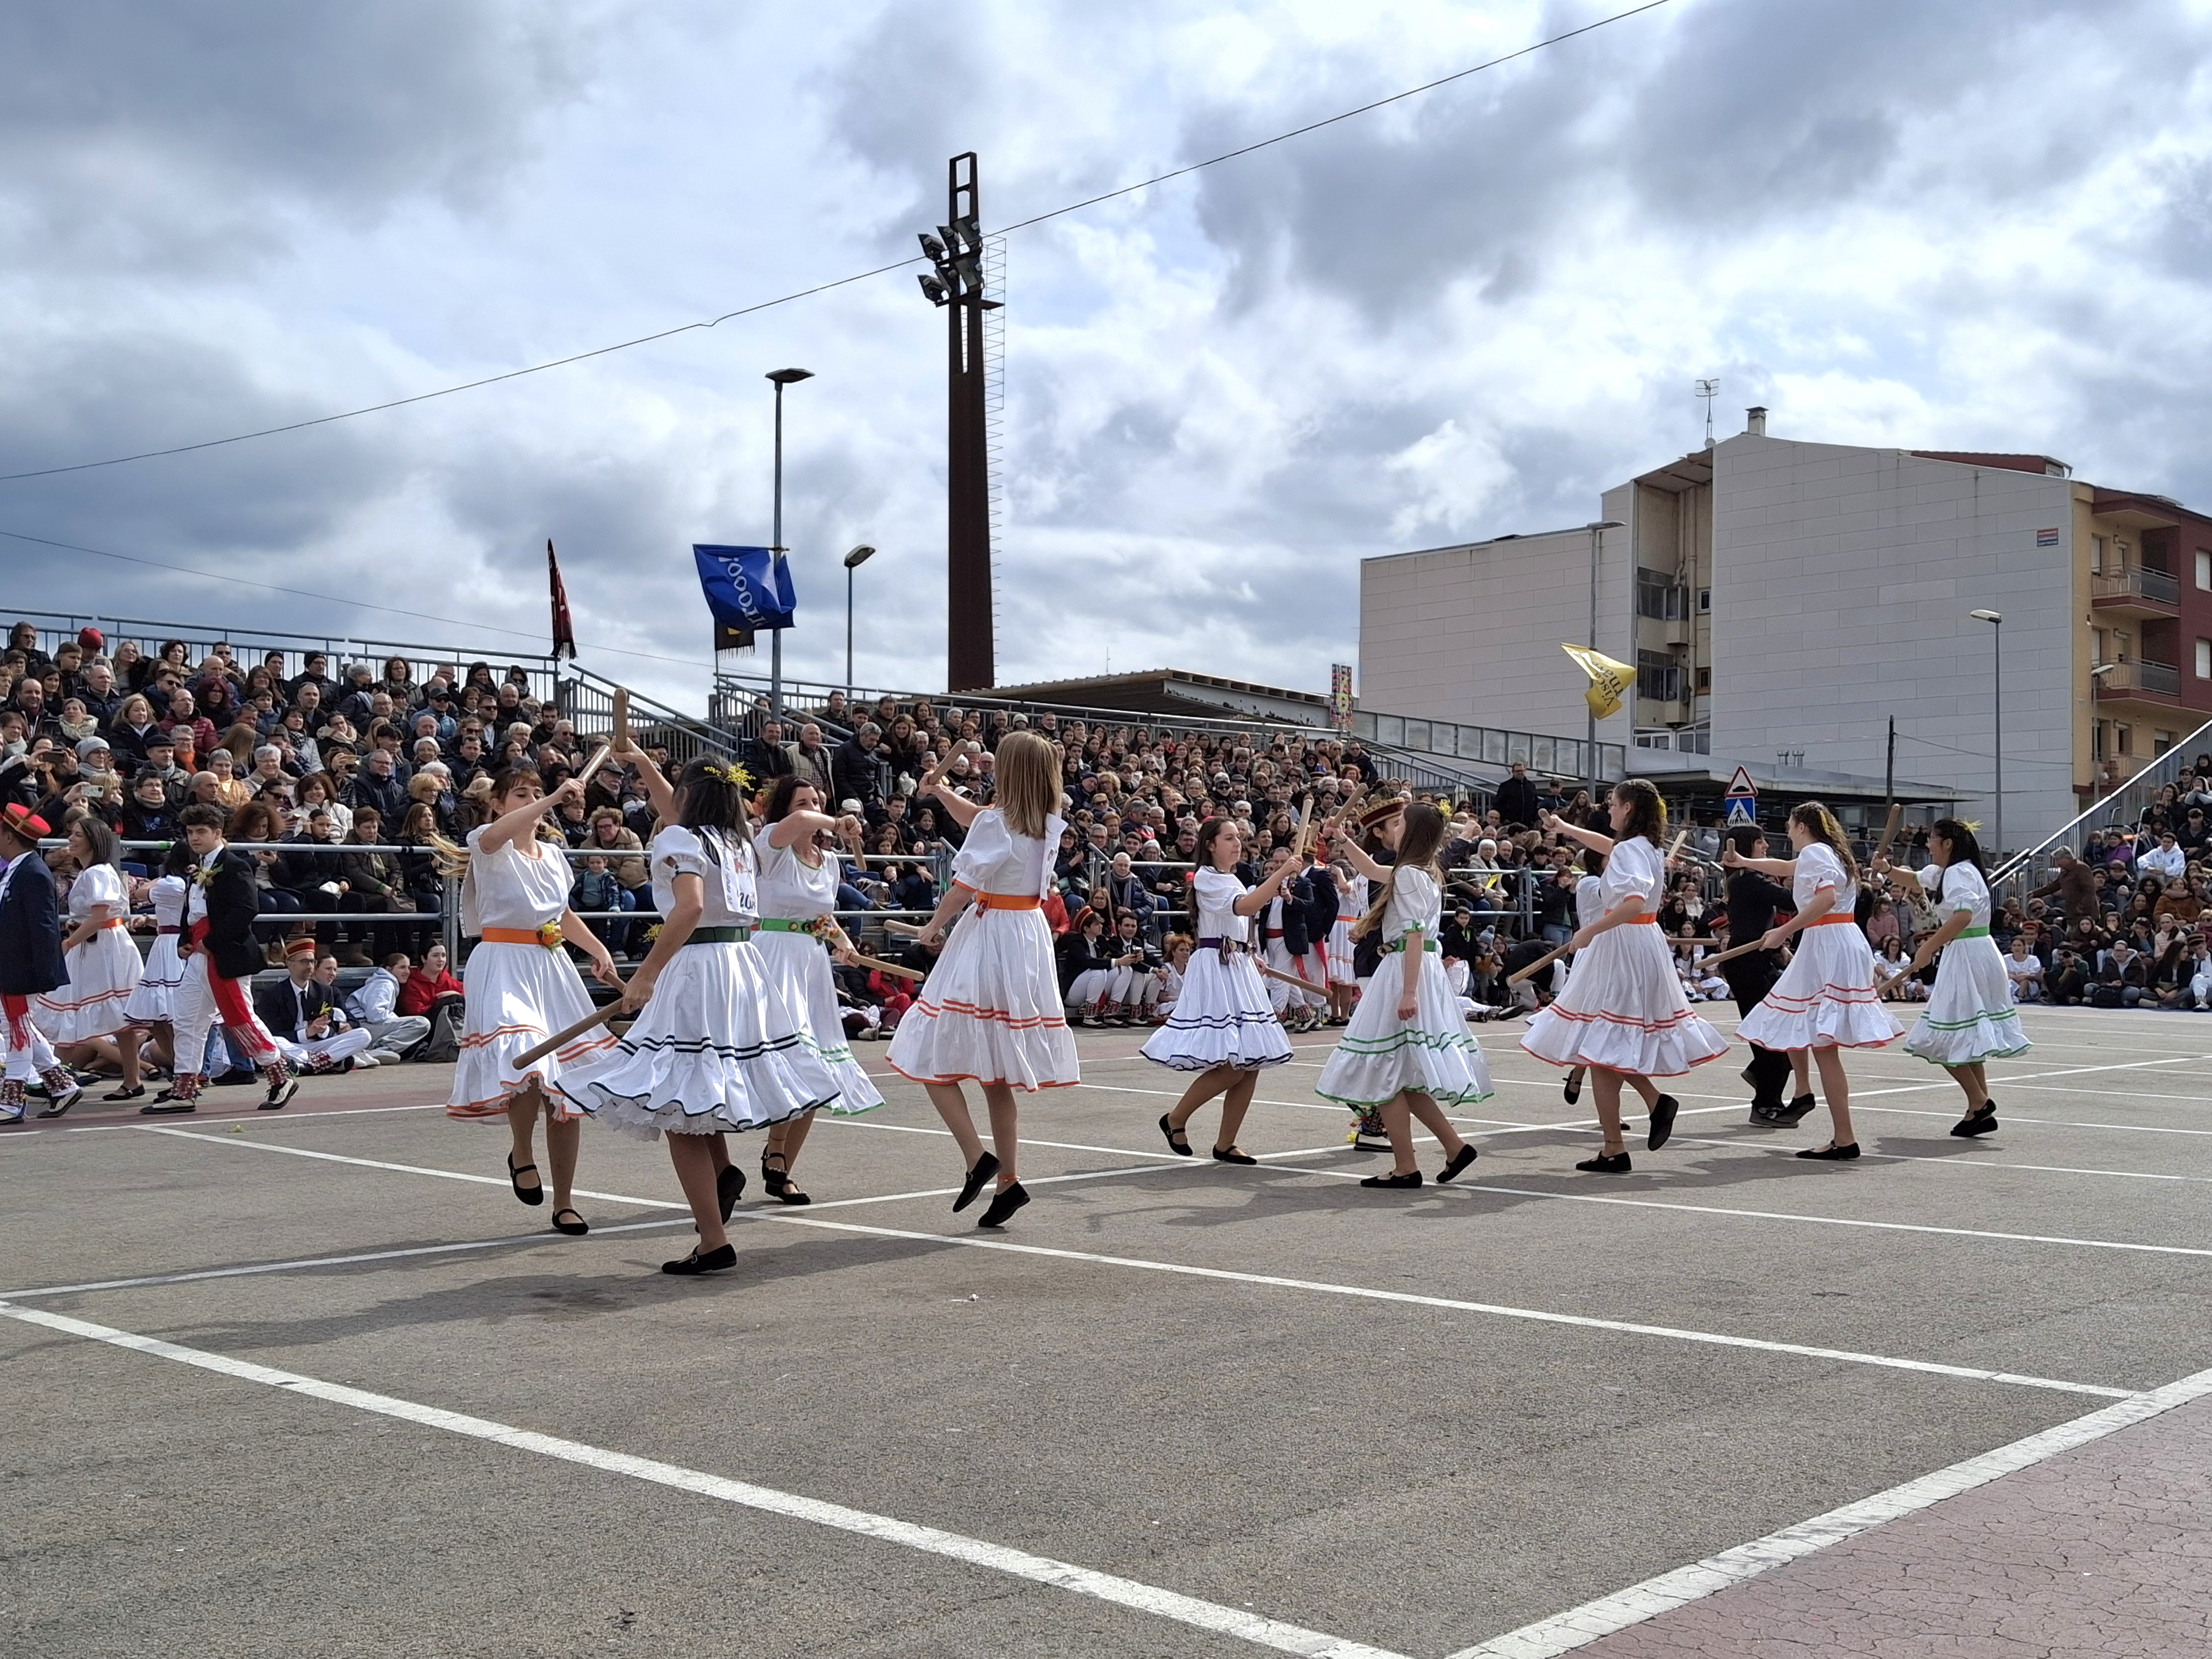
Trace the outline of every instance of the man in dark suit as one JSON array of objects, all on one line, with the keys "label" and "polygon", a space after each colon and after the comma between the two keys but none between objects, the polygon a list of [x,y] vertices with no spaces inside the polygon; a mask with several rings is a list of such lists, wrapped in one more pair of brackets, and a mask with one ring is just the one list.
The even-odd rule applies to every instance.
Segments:
[{"label": "man in dark suit", "polygon": [[[1755,871],[1739,869],[1730,872],[1725,890],[1729,937],[1736,945],[1760,938],[1773,926],[1778,910],[1790,911],[1795,908],[1790,890]],[[1810,1109],[1810,1097],[1802,1106],[1793,1106],[1785,1092],[1793,1072],[1788,1054],[1751,1044],[1752,1060],[1743,1074],[1754,1089],[1750,1122],[1770,1127],[1793,1125]],[[1721,967],[1741,1014],[1748,1014],[1771,989],[1782,970],[1778,953],[1761,951],[1739,957]],[[1767,840],[1755,825],[1738,825],[1729,833],[1739,855],[1756,860],[1766,857]]]},{"label": "man in dark suit", "polygon": [[35,1074],[45,1081],[50,1103],[41,1116],[60,1116],[82,1097],[82,1090],[31,1018],[31,998],[54,991],[67,982],[54,878],[38,851],[38,842],[50,832],[47,822],[18,803],[0,809],[0,1020],[5,1020],[5,1079],[0,1079],[0,1127],[23,1121],[28,1084]]},{"label": "man in dark suit", "polygon": [[228,816],[218,807],[197,804],[179,813],[179,826],[194,858],[180,943],[183,977],[174,994],[172,1015],[176,1068],[173,1086],[141,1110],[146,1115],[191,1113],[206,1079],[202,1070],[211,1026],[222,1024],[231,1043],[260,1073],[269,1089],[260,1109],[279,1110],[292,1100],[298,1087],[269,1030],[256,1013],[246,989],[265,960],[252,931],[259,908],[253,868],[246,855],[228,847],[223,837]]},{"label": "man in dark suit", "polygon": [[288,1061],[311,1073],[350,1069],[352,1058],[371,1047],[371,1033],[352,1024],[337,1003],[333,990],[316,977],[317,948],[313,939],[298,937],[286,945],[286,978],[254,989],[253,1004],[257,1014],[276,1038]]},{"label": "man in dark suit", "polygon": [[1492,802],[1505,825],[1523,830],[1536,828],[1538,805],[1536,787],[1527,776],[1525,764],[1516,761],[1511,766],[1509,778],[1498,784]]}]

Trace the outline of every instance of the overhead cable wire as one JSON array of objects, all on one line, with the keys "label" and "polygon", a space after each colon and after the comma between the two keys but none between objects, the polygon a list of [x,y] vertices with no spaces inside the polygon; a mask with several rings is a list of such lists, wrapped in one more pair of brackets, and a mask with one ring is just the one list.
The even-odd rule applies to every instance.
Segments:
[{"label": "overhead cable wire", "polygon": [[[709,319],[685,323],[636,337],[446,387],[344,411],[219,438],[71,465],[0,474],[0,483],[52,477],[216,448],[325,425],[437,399],[594,359],[744,317],[923,263],[918,255],[736,308]],[[1193,163],[1010,223],[986,234],[1004,235],[1163,184],[1418,96],[1671,3],[1674,0],[1647,0],[1643,3],[1434,80]]]}]

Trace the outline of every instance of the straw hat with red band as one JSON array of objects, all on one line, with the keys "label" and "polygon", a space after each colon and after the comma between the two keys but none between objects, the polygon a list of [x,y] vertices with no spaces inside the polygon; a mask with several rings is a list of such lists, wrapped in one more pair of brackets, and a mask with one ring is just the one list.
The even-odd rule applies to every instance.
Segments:
[{"label": "straw hat with red band", "polygon": [[31,809],[18,803],[9,803],[0,811],[0,818],[8,829],[20,838],[33,842],[50,836],[52,832],[47,822]]},{"label": "straw hat with red band", "polygon": [[302,936],[290,940],[286,944],[283,953],[288,963],[295,957],[314,957],[318,948],[317,941],[311,937]]},{"label": "straw hat with red band", "polygon": [[1354,821],[1356,830],[1363,833],[1375,828],[1404,809],[1408,801],[1402,798],[1393,796],[1376,799],[1361,809]]}]

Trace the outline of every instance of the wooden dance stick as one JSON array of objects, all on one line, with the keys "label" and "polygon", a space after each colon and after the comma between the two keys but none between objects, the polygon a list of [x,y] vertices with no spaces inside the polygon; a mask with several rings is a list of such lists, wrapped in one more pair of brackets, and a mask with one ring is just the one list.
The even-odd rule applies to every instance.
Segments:
[{"label": "wooden dance stick", "polygon": [[926,978],[926,975],[920,970],[890,963],[853,951],[846,952],[853,964],[919,982]]},{"label": "wooden dance stick", "polygon": [[598,1009],[591,1015],[567,1027],[517,1056],[513,1063],[518,1068],[526,1067],[550,1055],[576,1039],[620,1016],[625,1012],[618,1000]]},{"label": "wooden dance stick", "polygon": [[1308,991],[1318,993],[1325,988],[1296,975],[1277,969],[1261,962],[1255,957],[1252,964],[1262,976],[1277,980]]},{"label": "wooden dance stick", "polygon": [[1678,831],[1665,853],[1662,862],[1664,866],[1671,866],[1678,860],[1686,842],[1689,832],[1686,828]]},{"label": "wooden dance stick", "polygon": [[592,775],[606,763],[611,752],[610,744],[603,744],[590,757],[582,769],[576,775],[576,780],[580,785],[588,783]]},{"label": "wooden dance stick", "polygon": [[629,734],[629,691],[626,686],[617,686],[614,691],[611,720],[611,738],[616,740],[628,739]]},{"label": "wooden dance stick", "polygon": [[1570,953],[1569,945],[1562,945],[1522,969],[1507,976],[1505,982],[1507,987],[1517,986]]},{"label": "wooden dance stick", "polygon": [[1887,852],[1902,825],[1902,807],[1901,803],[1893,802],[1889,805],[1885,827],[1874,854],[1874,863],[1886,862]]},{"label": "wooden dance stick", "polygon": [[881,923],[887,932],[908,938],[920,938],[928,931],[927,926],[887,918]]},{"label": "wooden dance stick", "polygon": [[1310,790],[1304,796],[1299,811],[1300,824],[1292,846],[1293,858],[1304,861],[1312,844],[1316,825],[1313,817],[1313,792]]},{"label": "wooden dance stick", "polygon": [[1707,958],[1702,966],[1713,967],[1763,949],[1760,940],[1755,939],[1749,942],[1733,947],[1717,955]]}]

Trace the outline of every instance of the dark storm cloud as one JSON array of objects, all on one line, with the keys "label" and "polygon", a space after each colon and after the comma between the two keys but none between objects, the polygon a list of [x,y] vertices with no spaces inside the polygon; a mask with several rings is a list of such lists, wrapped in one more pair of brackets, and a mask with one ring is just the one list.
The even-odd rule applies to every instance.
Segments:
[{"label": "dark storm cloud", "polygon": [[18,0],[0,9],[0,208],[19,258],[92,267],[156,265],[172,278],[184,270],[231,269],[288,244],[301,229],[289,216],[303,210],[354,221],[374,216],[401,196],[422,191],[463,201],[477,199],[526,149],[528,121],[547,101],[574,89],[579,43],[566,6],[387,0],[363,5],[301,4],[295,0],[204,0],[175,6],[135,0]]}]

